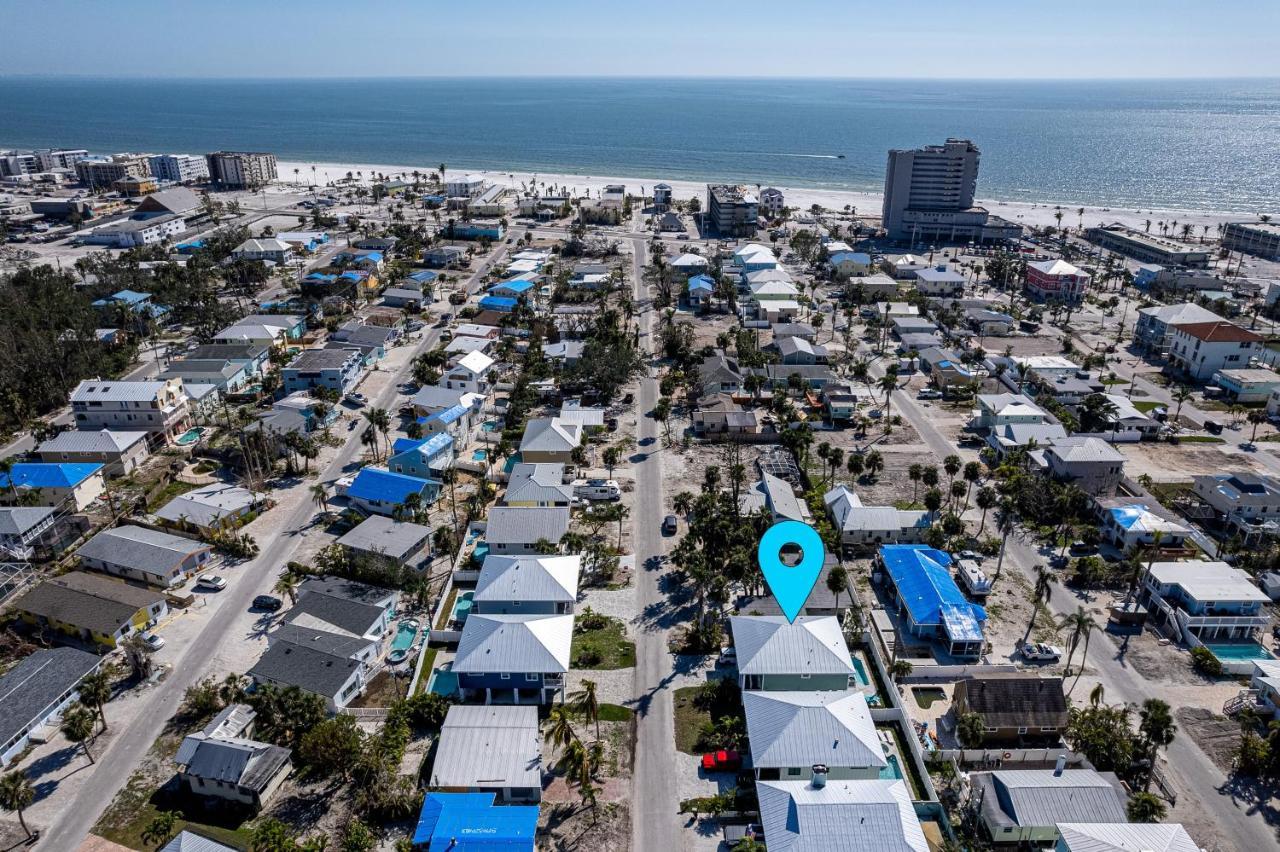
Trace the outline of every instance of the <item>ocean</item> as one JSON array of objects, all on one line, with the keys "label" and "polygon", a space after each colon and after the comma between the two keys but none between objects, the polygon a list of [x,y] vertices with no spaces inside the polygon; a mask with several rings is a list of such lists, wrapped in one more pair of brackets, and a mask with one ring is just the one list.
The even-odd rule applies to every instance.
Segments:
[{"label": "ocean", "polygon": [[781,79],[447,78],[339,80],[164,80],[0,77],[0,146],[80,146],[99,153],[126,150],[199,153],[222,148],[274,151],[281,160],[417,165],[445,163],[451,172],[468,168],[582,175],[728,181],[826,189],[881,190],[887,149],[942,142],[948,136],[970,137],[982,150],[979,197],[1011,201],[1240,212],[1275,210],[1280,188],[1280,80],[1035,82]]}]

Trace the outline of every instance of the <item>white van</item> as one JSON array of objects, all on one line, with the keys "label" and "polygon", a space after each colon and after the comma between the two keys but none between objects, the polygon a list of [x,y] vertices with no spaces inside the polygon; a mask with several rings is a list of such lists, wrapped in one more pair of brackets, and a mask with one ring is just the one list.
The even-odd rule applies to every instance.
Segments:
[{"label": "white van", "polygon": [[596,479],[576,480],[574,484],[574,496],[580,499],[591,500],[616,500],[621,498],[621,490],[617,482],[613,480]]}]

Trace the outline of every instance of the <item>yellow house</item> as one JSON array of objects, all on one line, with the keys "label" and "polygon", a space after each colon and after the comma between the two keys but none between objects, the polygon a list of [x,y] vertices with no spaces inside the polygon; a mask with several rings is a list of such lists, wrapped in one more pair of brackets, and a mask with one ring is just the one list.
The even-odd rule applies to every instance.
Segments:
[{"label": "yellow house", "polygon": [[110,649],[116,647],[120,640],[155,623],[167,613],[167,604],[160,593],[129,585],[100,575],[76,571],[44,581],[15,601],[13,608],[21,620],[34,628],[50,630]]}]

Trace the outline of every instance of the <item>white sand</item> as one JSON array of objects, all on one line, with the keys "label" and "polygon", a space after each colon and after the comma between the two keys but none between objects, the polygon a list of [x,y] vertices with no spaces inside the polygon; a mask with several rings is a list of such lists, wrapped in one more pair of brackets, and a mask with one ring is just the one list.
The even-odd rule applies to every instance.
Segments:
[{"label": "white sand", "polygon": [[[1202,234],[1201,226],[1241,220],[1241,214],[1183,210],[1138,210],[1085,206],[1082,219],[1077,212],[1080,206],[1062,204],[1062,225],[1075,228],[1082,220],[1085,227],[1118,221],[1141,229],[1149,218],[1153,234],[1158,232],[1155,222],[1173,221],[1195,225],[1194,239],[1199,239]],[[574,193],[597,192],[607,184],[623,184],[638,195],[641,185],[649,195],[654,184],[664,182],[671,186],[677,200],[705,195],[706,183],[658,178],[635,178],[537,173],[538,185],[567,187]],[[313,178],[320,186],[346,179],[347,172],[364,174],[360,182],[370,185],[372,174],[411,179],[412,166],[289,162],[282,161],[277,164],[281,183],[294,183],[294,168],[298,169],[297,180],[308,186]],[[808,209],[813,204],[840,211],[849,204],[859,213],[879,218],[883,193],[779,187],[784,193],[788,206]],[[1040,227],[1056,224],[1054,203],[1012,202],[978,199],[991,213],[1024,225]],[[492,182],[518,190],[534,178],[534,174],[522,172],[472,171],[450,169],[445,177],[469,173],[480,174]],[[423,177],[437,170],[437,166],[423,165],[416,168]],[[1209,234],[1217,236],[1212,226]]]}]

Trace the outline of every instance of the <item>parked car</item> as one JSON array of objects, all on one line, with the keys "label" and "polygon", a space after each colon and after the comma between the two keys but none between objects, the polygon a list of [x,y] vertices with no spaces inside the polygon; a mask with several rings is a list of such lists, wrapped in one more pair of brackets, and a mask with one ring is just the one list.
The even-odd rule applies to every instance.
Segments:
[{"label": "parked car", "polygon": [[675,515],[668,515],[663,519],[661,530],[663,535],[675,535],[678,530],[678,521]]},{"label": "parked car", "polygon": [[943,393],[939,390],[928,388],[920,390],[917,395],[917,399],[924,400],[935,400],[943,398]]},{"label": "parked car", "polygon": [[718,656],[717,661],[717,665],[724,666],[735,666],[737,662],[736,647],[728,647],[723,649]]},{"label": "parked car", "polygon": [[351,393],[346,396],[347,400],[353,403],[358,407],[364,406],[369,402],[365,394],[356,392],[357,393]]},{"label": "parked car", "polygon": [[282,607],[283,603],[281,599],[268,595],[258,595],[253,600],[251,608],[273,612],[279,611]]},{"label": "parked car", "polygon": [[1213,435],[1220,435],[1223,430],[1223,426],[1215,421],[1206,420],[1204,425],[1206,430]]},{"label": "parked car", "polygon": [[1028,642],[1021,645],[1020,652],[1024,659],[1035,662],[1057,662],[1062,656],[1062,648],[1044,643],[1036,643]]},{"label": "parked car", "polygon": [[959,559],[975,561],[979,563],[983,562],[985,558],[982,554],[972,550],[964,550],[955,555]]},{"label": "parked car", "polygon": [[408,323],[406,327],[408,331],[413,332],[419,331],[424,327],[424,323],[418,320],[413,320]]},{"label": "parked car", "polygon": [[1096,554],[1098,550],[1097,546],[1078,539],[1070,544],[1069,552],[1074,556],[1083,556]]},{"label": "parked car", "polygon": [[738,752],[731,750],[720,750],[705,754],[701,758],[701,765],[704,771],[737,771],[741,766],[741,758]]},{"label": "parked car", "polygon": [[629,392],[623,396],[622,403],[625,405],[629,405],[634,403],[634,394]]},{"label": "parked car", "polygon": [[220,591],[226,588],[227,584],[226,579],[220,576],[211,574],[200,575],[195,586],[201,589],[213,591]]},{"label": "parked car", "polygon": [[143,643],[152,651],[156,651],[162,648],[165,644],[165,639],[155,634],[148,631],[144,631],[138,634]]}]

